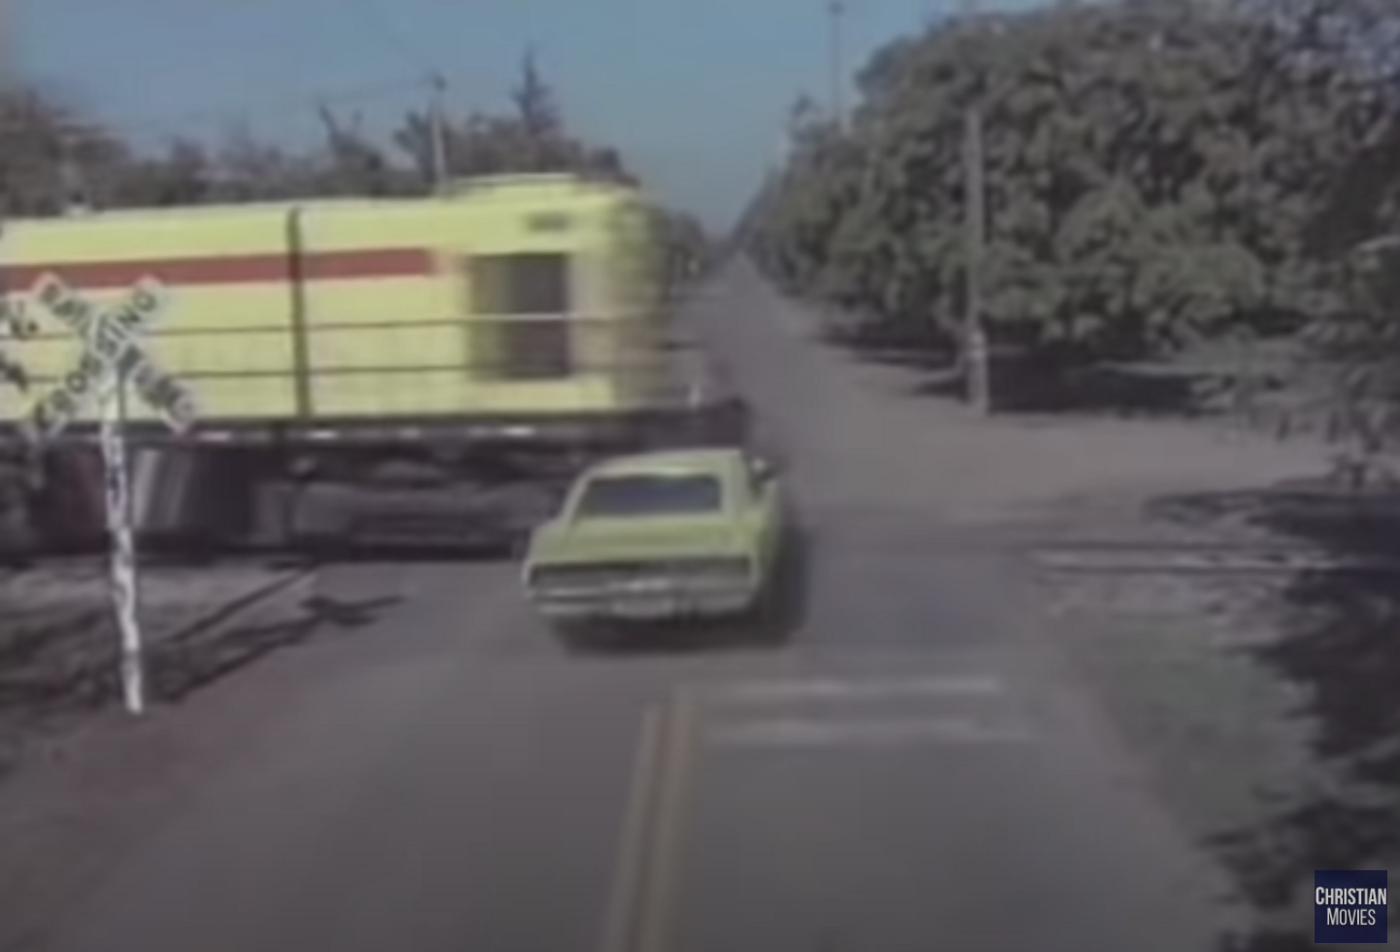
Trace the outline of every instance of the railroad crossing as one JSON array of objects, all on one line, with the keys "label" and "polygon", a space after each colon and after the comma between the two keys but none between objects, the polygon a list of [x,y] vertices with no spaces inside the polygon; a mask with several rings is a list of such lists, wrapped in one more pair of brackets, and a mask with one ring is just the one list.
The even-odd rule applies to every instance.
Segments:
[{"label": "railroad crossing", "polygon": [[112,539],[111,584],[114,611],[121,640],[121,670],[124,700],[129,713],[140,714],[145,708],[143,642],[139,614],[139,573],[133,526],[125,434],[127,385],[131,384],[137,394],[163,417],[168,427],[181,433],[195,420],[195,404],[187,387],[160,367],[143,346],[140,335],[167,306],[162,286],[151,278],[139,282],[125,301],[114,309],[102,311],[55,275],[47,274],[37,281],[32,292],[36,301],[79,337],[85,346],[77,367],[62,378],[59,385],[34,405],[31,423],[42,439],[59,435],[95,397],[101,404],[101,448],[105,474],[107,520]]},{"label": "railroad crossing", "polygon": [[34,299],[84,342],[85,348],[77,366],[60,380],[57,386],[34,405],[31,422],[39,434],[49,439],[62,433],[93,400],[101,397],[108,388],[123,390],[122,384],[129,383],[144,402],[160,413],[167,425],[179,433],[188,429],[197,417],[193,395],[186,385],[162,369],[147,350],[140,336],[166,308],[166,297],[161,284],[150,278],[140,281],[122,304],[103,312],[55,275],[42,275],[33,288]]}]

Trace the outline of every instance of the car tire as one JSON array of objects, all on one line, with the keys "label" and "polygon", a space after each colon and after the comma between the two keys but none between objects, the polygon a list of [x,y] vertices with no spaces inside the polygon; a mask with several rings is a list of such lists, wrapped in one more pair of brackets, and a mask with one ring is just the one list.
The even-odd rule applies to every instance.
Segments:
[{"label": "car tire", "polygon": [[807,543],[806,535],[800,528],[793,526],[786,530],[776,565],[768,585],[750,615],[754,628],[754,641],[762,646],[778,647],[788,642],[801,627],[806,603]]}]

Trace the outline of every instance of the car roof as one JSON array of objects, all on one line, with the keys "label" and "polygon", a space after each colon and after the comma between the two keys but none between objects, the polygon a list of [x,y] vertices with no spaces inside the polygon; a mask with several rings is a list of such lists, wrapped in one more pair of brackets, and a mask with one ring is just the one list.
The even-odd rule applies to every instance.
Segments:
[{"label": "car roof", "polygon": [[589,476],[645,475],[660,472],[706,474],[722,476],[732,471],[743,463],[744,455],[741,450],[729,448],[695,449],[655,451],[616,457],[597,464],[588,471]]}]

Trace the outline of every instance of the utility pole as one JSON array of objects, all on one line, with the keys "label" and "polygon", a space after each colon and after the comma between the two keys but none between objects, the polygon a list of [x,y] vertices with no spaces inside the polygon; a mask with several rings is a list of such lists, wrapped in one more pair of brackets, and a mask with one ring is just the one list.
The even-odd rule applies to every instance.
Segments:
[{"label": "utility pole", "polygon": [[[142,715],[147,709],[145,646],[140,623],[141,583],[139,556],[136,544],[133,454],[128,439],[130,371],[113,363],[106,364],[97,380],[100,412],[99,445],[103,465],[105,514],[109,540],[109,592],[120,641],[120,671],[124,705],[129,714]],[[64,190],[65,216],[78,217],[94,213],[94,202],[85,173],[70,139],[65,136],[59,176]],[[148,296],[152,312],[158,303]]]},{"label": "utility pole", "polygon": [[76,156],[74,147],[68,133],[63,131],[62,157],[59,166],[59,179],[62,192],[62,202],[63,212],[66,216],[74,217],[86,214],[91,210],[91,199],[85,175]]},{"label": "utility pole", "polygon": [[847,9],[844,0],[829,0],[827,9],[829,17],[829,60],[830,106],[838,131],[844,131],[846,122],[844,99],[844,15]]},{"label": "utility pole", "polygon": [[986,218],[985,201],[985,160],[983,144],[982,110],[975,104],[967,111],[965,170],[966,192],[966,281],[965,354],[967,373],[967,400],[980,415],[989,415],[991,411],[989,344],[983,316],[984,298],[984,270]]},{"label": "utility pole", "polygon": [[436,189],[442,189],[446,187],[449,175],[445,105],[446,81],[440,74],[434,72],[429,78],[432,94],[429,119],[430,125],[430,140],[433,184]]},{"label": "utility pole", "polygon": [[[985,156],[982,103],[974,100],[966,114],[965,170],[966,206],[966,308],[963,345],[966,374],[966,399],[979,415],[990,415],[992,409],[989,344],[984,318],[984,267],[986,236]],[[977,0],[965,0],[963,12],[971,25],[978,14]]]}]

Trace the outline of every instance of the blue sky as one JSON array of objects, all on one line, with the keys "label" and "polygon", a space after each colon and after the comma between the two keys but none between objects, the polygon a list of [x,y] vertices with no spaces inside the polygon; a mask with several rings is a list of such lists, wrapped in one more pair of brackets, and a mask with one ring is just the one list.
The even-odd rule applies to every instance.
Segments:
[{"label": "blue sky", "polygon": [[[411,85],[430,68],[444,72],[457,110],[501,104],[516,75],[522,50],[533,43],[545,75],[555,84],[572,126],[590,138],[617,143],[658,193],[718,224],[735,214],[778,150],[785,111],[799,92],[827,96],[828,29],[824,0],[243,0],[8,0],[17,16],[17,43],[24,72],[126,132],[148,138],[183,133],[212,137],[241,120],[264,136],[295,142],[312,136],[317,97],[330,96],[361,112],[367,124],[382,127],[405,106],[423,103],[426,91]],[[848,0],[845,28],[848,67],[855,68],[878,46],[940,12],[931,0]]]}]

